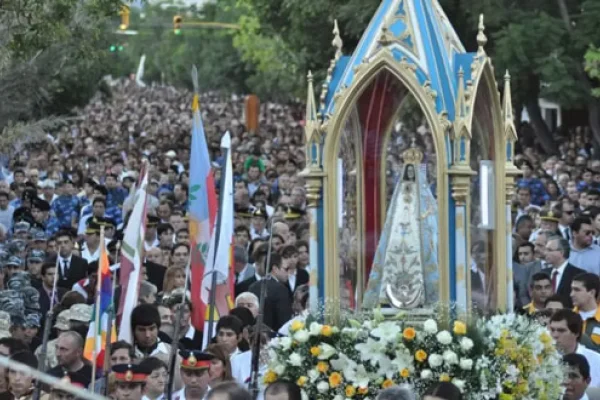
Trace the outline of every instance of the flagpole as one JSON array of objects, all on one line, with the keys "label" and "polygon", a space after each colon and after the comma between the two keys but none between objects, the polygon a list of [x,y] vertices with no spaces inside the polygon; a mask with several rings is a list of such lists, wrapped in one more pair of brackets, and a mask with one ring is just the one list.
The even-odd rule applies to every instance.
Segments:
[{"label": "flagpole", "polygon": [[[112,338],[113,320],[116,314],[115,311],[115,291],[117,279],[116,278],[117,271],[116,267],[112,274],[112,284],[111,289],[112,293],[111,298],[111,305],[108,311],[108,325],[107,338],[105,346],[105,353],[103,369],[104,372],[103,375],[105,379],[103,390],[103,395],[108,398],[108,384],[109,362],[111,353],[112,343]],[[116,249],[116,260],[115,264],[118,264],[119,260],[119,254],[121,242],[117,240]]]},{"label": "flagpole", "polygon": [[175,373],[175,363],[177,352],[179,345],[179,337],[181,321],[183,317],[183,309],[186,304],[187,293],[189,285],[191,265],[191,250],[188,259],[188,263],[187,263],[185,279],[184,290],[181,302],[177,310],[177,314],[175,319],[175,323],[173,336],[173,340],[170,347],[169,362],[168,367],[169,377],[166,390],[167,394],[166,399],[171,400],[172,398]]},{"label": "flagpole", "polygon": [[[100,240],[101,252],[98,267],[96,287],[95,315],[95,326],[96,332],[94,332],[93,340],[92,361],[92,374],[90,388],[95,395],[95,387],[97,367],[97,344],[98,336],[97,332],[100,327],[100,315],[101,293],[101,285],[102,281],[101,277],[102,259],[102,246],[105,246],[104,241],[104,225],[101,225],[100,230]],[[105,353],[105,358],[107,357]]]},{"label": "flagpole", "polygon": [[[225,160],[224,166],[222,167],[219,192],[219,207],[217,213],[217,218],[215,228],[215,239],[214,250],[213,269],[211,272],[211,288],[209,302],[209,311],[208,332],[205,332],[205,335],[208,334],[208,340],[212,339],[213,332],[216,297],[217,271],[215,267],[217,261],[220,238],[221,224],[224,212],[223,207],[225,196],[225,187],[227,168],[227,161],[230,148],[221,146],[224,161]],[[228,131],[224,134],[227,135]]]},{"label": "flagpole", "polygon": [[[49,309],[46,315],[42,340],[41,353],[39,359],[39,365],[42,372],[46,372],[46,356],[49,338],[52,326],[54,314],[55,299],[57,292],[57,285],[59,273],[59,257],[57,253],[56,258],[52,292],[50,300]],[[33,400],[39,400],[41,392],[41,382],[37,380]]]}]

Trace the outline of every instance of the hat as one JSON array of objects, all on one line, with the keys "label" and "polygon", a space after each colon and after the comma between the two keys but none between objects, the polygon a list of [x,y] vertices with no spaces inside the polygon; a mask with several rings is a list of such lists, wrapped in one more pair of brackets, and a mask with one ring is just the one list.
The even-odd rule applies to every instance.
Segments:
[{"label": "hat", "polygon": [[147,218],[147,222],[146,226],[149,227],[156,227],[160,221],[160,218],[157,217],[152,215],[148,215]]},{"label": "hat", "polygon": [[176,158],[177,156],[176,152],[174,150],[170,150],[164,154],[166,155],[164,156],[171,158]]},{"label": "hat", "polygon": [[41,188],[50,188],[54,189],[55,188],[55,184],[53,180],[49,179],[47,179],[45,180],[40,182],[38,186]]},{"label": "hat", "polygon": [[145,383],[148,375],[149,375],[147,369],[142,366],[134,364],[120,364],[112,367],[114,374],[115,380],[116,382],[139,383]]},{"label": "hat", "polygon": [[31,314],[25,315],[25,319],[24,326],[27,328],[39,328],[41,327],[40,320],[40,315],[35,313]]},{"label": "hat", "polygon": [[152,178],[149,180],[150,184],[153,184],[160,185],[159,179],[158,181],[156,178]]},{"label": "hat", "polygon": [[4,264],[7,266],[11,265],[19,267],[21,267],[23,263],[21,259],[22,258],[20,258],[16,256],[10,256],[6,263]]},{"label": "hat", "polygon": [[210,361],[215,358],[215,356],[195,350],[181,350],[180,355],[182,358],[181,364],[181,368],[189,370],[202,370],[210,368]]},{"label": "hat", "polygon": [[27,260],[32,261],[43,262],[45,258],[45,252],[41,250],[32,250],[29,254],[27,258]]},{"label": "hat", "polygon": [[19,315],[14,314],[10,315],[10,320],[11,326],[20,326],[24,327],[25,325],[25,319],[24,317],[20,315]]},{"label": "hat", "polygon": [[19,253],[24,251],[27,247],[27,243],[25,240],[19,239],[14,239],[10,241],[8,248],[10,255],[15,255]]},{"label": "hat", "polygon": [[540,214],[540,220],[543,221],[553,222],[558,223],[559,221],[560,215],[558,212],[550,210],[542,210]]},{"label": "hat", "polygon": [[101,227],[100,223],[98,223],[96,218],[90,218],[89,220],[88,218],[87,226],[85,232],[86,235],[96,234],[100,234]]},{"label": "hat", "polygon": [[55,329],[63,330],[66,331],[70,329],[70,322],[69,324],[70,316],[70,310],[68,309],[60,312],[57,317],[54,326]]},{"label": "hat", "polygon": [[25,221],[20,221],[14,225],[14,233],[19,233],[24,232],[28,233],[31,225],[27,222]]},{"label": "hat", "polygon": [[74,304],[70,309],[69,320],[79,321],[82,322],[89,323],[91,319],[92,313],[92,305],[83,304]]},{"label": "hat", "polygon": [[292,220],[301,218],[305,213],[305,211],[296,207],[288,206],[288,207],[284,216],[285,220]]},{"label": "hat", "polygon": [[47,240],[47,236],[45,232],[43,231],[36,231],[35,234],[33,234],[32,240],[35,242],[46,242]]},{"label": "hat", "polygon": [[265,209],[258,208],[252,213],[252,217],[261,217],[265,219],[265,220],[268,219],[268,215]]},{"label": "hat", "polygon": [[0,311],[0,338],[3,338],[12,336],[9,330],[11,325],[11,318],[9,313],[5,311]]}]

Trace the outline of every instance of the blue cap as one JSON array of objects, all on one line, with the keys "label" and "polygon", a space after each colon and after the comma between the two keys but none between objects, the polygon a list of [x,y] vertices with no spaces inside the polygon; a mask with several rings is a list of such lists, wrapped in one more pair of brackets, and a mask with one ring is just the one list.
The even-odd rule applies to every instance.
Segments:
[{"label": "blue cap", "polygon": [[43,262],[45,258],[45,252],[41,250],[32,250],[29,254],[26,260],[33,261]]},{"label": "blue cap", "polygon": [[20,221],[14,225],[14,232],[16,233],[25,232],[29,232],[31,226],[28,222],[24,221]]},{"label": "blue cap", "polygon": [[12,265],[16,266],[21,267],[23,263],[21,259],[22,258],[20,258],[16,256],[10,256],[8,260],[5,264],[7,266]]},{"label": "blue cap", "polygon": [[32,240],[35,241],[43,241],[43,242],[47,241],[47,236],[45,232],[40,230],[38,231],[36,231],[32,236]]},{"label": "blue cap", "polygon": [[33,313],[35,314],[29,314],[25,316],[24,323],[24,327],[29,328],[39,328],[41,327],[40,320],[40,316],[41,315]]}]

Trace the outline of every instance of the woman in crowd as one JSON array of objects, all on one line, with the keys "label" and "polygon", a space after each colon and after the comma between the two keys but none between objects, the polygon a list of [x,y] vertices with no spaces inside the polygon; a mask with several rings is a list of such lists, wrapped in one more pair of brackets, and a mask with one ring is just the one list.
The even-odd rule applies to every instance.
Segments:
[{"label": "woman in crowd", "polygon": [[215,358],[211,362],[209,371],[210,385],[213,386],[219,383],[233,380],[231,369],[231,365],[228,353],[221,344],[211,344],[205,349],[206,353],[213,355]]}]

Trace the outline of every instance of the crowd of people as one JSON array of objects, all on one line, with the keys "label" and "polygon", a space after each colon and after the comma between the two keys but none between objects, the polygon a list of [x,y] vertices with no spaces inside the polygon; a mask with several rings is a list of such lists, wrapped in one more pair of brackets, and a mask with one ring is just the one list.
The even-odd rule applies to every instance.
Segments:
[{"label": "crowd of people", "polygon": [[[248,133],[243,117],[245,106],[243,97],[206,93],[199,98],[217,191],[224,161],[219,144],[222,132],[231,131],[235,190],[235,231],[233,255],[235,274],[235,308],[218,320],[214,336],[192,326],[193,305],[185,291],[186,269],[190,255],[188,219],[190,192],[189,172],[192,93],[165,86],[139,87],[130,80],[111,81],[111,96],[99,95],[80,111],[75,122],[51,134],[46,142],[23,144],[2,169],[0,183],[0,354],[35,369],[45,371],[70,383],[119,400],[163,400],[170,385],[173,399],[248,399],[253,381],[252,348],[262,348],[276,336],[286,335],[292,321],[307,314],[309,272],[309,229],[304,182],[298,173],[304,168],[303,106],[298,104],[262,104],[258,117],[259,131]],[[567,400],[585,399],[586,389],[600,386],[600,310],[597,305],[600,283],[600,161],[592,159],[589,132],[579,130],[561,140],[560,156],[544,157],[522,139],[523,150],[516,160],[524,175],[518,182],[514,208],[514,278],[516,309],[546,324],[572,370],[567,382]],[[92,317],[102,234],[112,265],[118,276],[119,248],[135,200],[133,189],[143,162],[149,167],[147,216],[139,303],[131,315],[132,342],[117,341],[94,361],[84,358],[84,343]],[[32,377],[0,367],[0,396],[12,399],[33,396],[37,389]],[[301,399],[297,383],[280,381],[263,388],[259,381],[260,399]],[[428,399],[461,399],[449,384],[443,388],[433,388]],[[399,387],[381,393],[379,399],[409,399],[410,393]],[[262,325],[256,324],[263,282],[267,292]],[[52,399],[72,396],[60,390],[40,386]],[[259,373],[265,369],[269,354],[263,350],[257,364]],[[44,343],[44,327],[49,327],[49,339]],[[97,376],[93,376],[93,362],[97,364]]]}]

